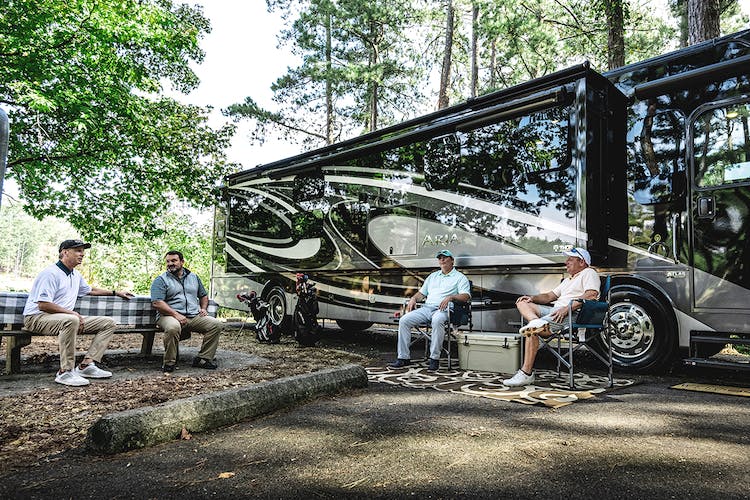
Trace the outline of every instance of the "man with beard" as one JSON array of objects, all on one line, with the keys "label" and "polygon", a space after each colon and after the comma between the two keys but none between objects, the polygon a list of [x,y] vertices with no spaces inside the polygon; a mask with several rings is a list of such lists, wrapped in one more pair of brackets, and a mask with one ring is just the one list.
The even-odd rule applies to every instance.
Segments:
[{"label": "man with beard", "polygon": [[157,310],[157,324],[164,333],[164,356],[162,370],[166,373],[172,373],[175,369],[179,341],[182,333],[188,334],[193,332],[204,333],[201,350],[193,361],[193,366],[205,369],[217,369],[214,359],[223,326],[222,322],[208,315],[208,294],[199,277],[184,267],[184,258],[182,252],[171,250],[164,255],[167,271],[158,276],[152,284],[150,293],[153,307]]}]

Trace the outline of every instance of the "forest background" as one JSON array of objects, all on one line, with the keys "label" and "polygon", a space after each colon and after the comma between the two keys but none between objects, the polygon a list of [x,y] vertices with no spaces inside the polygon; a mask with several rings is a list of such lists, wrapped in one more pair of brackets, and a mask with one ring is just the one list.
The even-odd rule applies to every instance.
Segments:
[{"label": "forest background", "polygon": [[[11,128],[6,176],[17,186],[18,195],[3,196],[0,217],[0,290],[28,290],[35,274],[56,259],[58,242],[78,235],[94,244],[80,269],[91,283],[102,287],[128,289],[143,295],[162,268],[164,251],[174,248],[185,252],[189,267],[205,279],[210,275],[212,207],[220,201],[222,180],[227,174],[253,166],[253,158],[233,163],[225,154],[240,126],[250,128],[249,141],[259,144],[272,139],[287,141],[305,150],[336,142],[568,67],[585,59],[601,72],[748,27],[748,0],[368,0],[266,0],[267,11],[283,20],[278,36],[279,53],[291,54],[296,62],[272,83],[273,102],[263,104],[253,95],[220,110],[222,119],[217,123],[213,104],[187,104],[183,98],[199,85],[199,66],[206,55],[200,43],[211,31],[211,22],[199,4],[181,4],[168,0],[9,0],[0,7],[0,65],[6,74],[0,82],[0,107],[8,113]],[[234,47],[239,65],[247,47]]]}]

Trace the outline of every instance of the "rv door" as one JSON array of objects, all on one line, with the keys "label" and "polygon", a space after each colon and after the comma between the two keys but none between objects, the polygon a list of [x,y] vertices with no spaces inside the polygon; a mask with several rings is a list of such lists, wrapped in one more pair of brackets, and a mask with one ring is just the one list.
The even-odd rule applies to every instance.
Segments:
[{"label": "rv door", "polygon": [[691,121],[692,170],[691,221],[692,229],[692,260],[694,268],[694,308],[746,309],[750,301],[750,275],[746,267],[750,259],[750,246],[747,241],[750,230],[750,128],[748,122],[750,114],[750,100],[704,106]]}]

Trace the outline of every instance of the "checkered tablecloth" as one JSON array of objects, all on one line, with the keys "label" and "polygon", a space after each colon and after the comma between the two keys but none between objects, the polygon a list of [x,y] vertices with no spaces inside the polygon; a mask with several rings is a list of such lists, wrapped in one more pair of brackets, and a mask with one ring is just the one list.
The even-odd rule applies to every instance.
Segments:
[{"label": "checkered tablecloth", "polygon": [[[139,326],[152,325],[156,323],[156,311],[151,305],[151,297],[141,296],[126,300],[119,297],[107,296],[94,296],[88,295],[77,299],[75,310],[84,316],[104,316],[113,318],[118,325]],[[13,292],[0,292],[0,324],[20,327],[23,323],[23,311],[28,295],[27,293]],[[209,301],[208,314],[215,317],[219,307],[214,301]]]}]

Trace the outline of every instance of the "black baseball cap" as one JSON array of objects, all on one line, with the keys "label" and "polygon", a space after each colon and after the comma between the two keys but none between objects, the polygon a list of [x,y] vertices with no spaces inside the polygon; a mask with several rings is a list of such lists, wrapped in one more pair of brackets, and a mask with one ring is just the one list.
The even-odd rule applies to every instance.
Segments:
[{"label": "black baseball cap", "polygon": [[91,243],[86,243],[81,240],[75,239],[65,240],[59,245],[59,251],[62,251],[64,249],[77,248],[81,247],[87,249],[91,247]]}]

